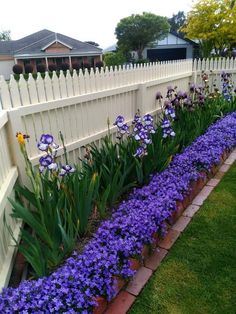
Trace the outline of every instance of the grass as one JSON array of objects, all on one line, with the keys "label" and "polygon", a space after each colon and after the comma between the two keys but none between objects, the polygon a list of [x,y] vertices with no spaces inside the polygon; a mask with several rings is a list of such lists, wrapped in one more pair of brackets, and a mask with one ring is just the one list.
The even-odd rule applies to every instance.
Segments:
[{"label": "grass", "polygon": [[207,313],[232,314],[236,314],[236,162],[227,173],[219,184],[214,190],[198,212],[194,217],[191,223],[185,230],[168,255],[146,286],[129,312],[129,314],[156,314],[160,313],[187,314],[203,314]]}]

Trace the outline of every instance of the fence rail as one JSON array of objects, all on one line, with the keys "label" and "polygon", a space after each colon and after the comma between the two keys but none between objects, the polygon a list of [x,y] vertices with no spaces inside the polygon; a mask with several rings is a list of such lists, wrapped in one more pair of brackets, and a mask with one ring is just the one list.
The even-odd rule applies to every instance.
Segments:
[{"label": "fence rail", "polygon": [[[63,133],[70,163],[77,163],[79,158],[83,158],[85,145],[93,143],[99,146],[102,138],[107,132],[107,123],[109,119],[111,133],[115,134],[115,128],[112,124],[118,114],[124,115],[127,121],[131,121],[138,108],[142,114],[151,113],[157,118],[160,111],[159,103],[154,99],[158,90],[165,96],[167,85],[178,86],[178,90],[188,90],[190,82],[200,83],[202,70],[207,72],[211,80],[220,80],[220,74],[222,70],[230,71],[234,80],[236,73],[236,63],[234,59],[224,59],[220,60],[187,60],[156,63],[125,68],[94,70],[70,74],[61,72],[59,78],[55,72],[51,78],[47,72],[44,80],[39,73],[35,79],[30,75],[26,81],[22,74],[17,82],[12,75],[8,83],[0,76],[0,101],[4,110],[0,111],[0,244],[0,288],[6,285],[8,281],[14,254],[14,249],[11,245],[10,237],[3,225],[4,212],[8,222],[14,231],[16,238],[19,234],[19,223],[10,218],[11,209],[7,197],[14,197],[14,185],[17,179],[27,184],[27,179],[25,175],[25,166],[17,144],[15,136],[18,131],[30,135],[30,141],[26,144],[30,160],[36,167],[40,155],[36,145],[42,133],[51,133],[59,144],[59,130]],[[63,150],[61,146],[58,152],[59,161],[64,163]]]}]

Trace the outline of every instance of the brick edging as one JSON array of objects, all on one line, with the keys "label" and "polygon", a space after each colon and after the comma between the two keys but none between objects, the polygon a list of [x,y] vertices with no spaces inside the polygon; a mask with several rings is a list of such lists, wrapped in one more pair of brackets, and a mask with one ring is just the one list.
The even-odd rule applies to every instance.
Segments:
[{"label": "brick edging", "polygon": [[224,175],[229,169],[236,159],[236,149],[234,149],[227,159],[223,163],[212,179],[210,179],[177,220],[169,229],[165,237],[159,243],[153,254],[144,260],[144,265],[140,268],[129,282],[117,295],[108,305],[108,307],[102,309],[102,311],[93,311],[97,314],[123,314],[127,313],[143,289],[146,284],[154,273],[157,270],[161,263],[167,255],[169,251],[181,234],[191,221],[193,217],[198,211],[203,203],[208,197],[212,191],[218,184]]}]

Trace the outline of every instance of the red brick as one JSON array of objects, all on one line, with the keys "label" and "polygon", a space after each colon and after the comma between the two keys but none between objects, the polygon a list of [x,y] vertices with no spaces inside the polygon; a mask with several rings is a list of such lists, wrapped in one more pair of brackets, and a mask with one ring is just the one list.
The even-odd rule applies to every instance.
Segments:
[{"label": "red brick", "polygon": [[125,291],[121,291],[119,294],[109,306],[105,314],[123,314],[127,313],[130,307],[131,307],[135,300],[136,299],[135,296],[134,296],[129,293]]},{"label": "red brick", "polygon": [[207,198],[211,192],[212,192],[213,188],[212,186],[205,186],[202,190],[194,199],[192,203],[192,204],[197,205],[199,206],[203,204],[203,203]]},{"label": "red brick", "polygon": [[154,271],[155,270],[158,268],[162,260],[164,259],[168,252],[167,250],[160,248],[158,249],[156,249],[152,255],[145,261],[145,267],[146,267]]},{"label": "red brick", "polygon": [[224,173],[228,171],[230,167],[230,165],[224,164],[220,167],[219,171],[224,172]]},{"label": "red brick", "polygon": [[194,204],[190,205],[189,205],[185,211],[184,210],[183,216],[189,217],[193,217],[195,213],[199,210],[200,206],[196,205],[192,205]]},{"label": "red brick", "polygon": [[176,230],[180,232],[184,232],[183,231],[187,226],[190,223],[191,219],[192,218],[181,216],[177,221],[172,227],[172,229]]},{"label": "red brick", "polygon": [[131,257],[129,258],[130,264],[130,269],[133,270],[138,270],[141,266],[141,262],[137,259]]},{"label": "red brick", "polygon": [[93,310],[93,314],[100,314],[104,313],[105,309],[106,311],[107,305],[108,304],[106,299],[103,297],[97,297],[93,299],[97,300],[95,301],[97,302],[97,306],[95,306]]},{"label": "red brick", "polygon": [[160,241],[159,246],[159,247],[163,248],[167,250],[169,250],[178,238],[180,234],[180,232],[176,230],[170,229],[164,238],[164,239]]},{"label": "red brick", "polygon": [[153,271],[145,267],[141,267],[134,276],[129,283],[126,289],[126,291],[136,296],[138,295],[151,276]]},{"label": "red brick", "polygon": [[220,179],[213,178],[207,182],[207,186],[212,186],[213,187],[217,186],[220,181]]},{"label": "red brick", "polygon": [[122,277],[117,276],[113,276],[113,282],[112,286],[114,291],[115,291],[115,295],[117,295],[124,286],[125,286],[126,282]]},{"label": "red brick", "polygon": [[141,255],[144,260],[148,258],[150,255],[150,253],[151,249],[149,245],[144,245],[142,250]]}]

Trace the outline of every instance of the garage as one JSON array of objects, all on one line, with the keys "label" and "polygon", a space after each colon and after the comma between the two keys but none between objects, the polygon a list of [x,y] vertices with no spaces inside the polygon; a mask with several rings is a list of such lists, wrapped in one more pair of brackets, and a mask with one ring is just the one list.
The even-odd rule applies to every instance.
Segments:
[{"label": "garage", "polygon": [[160,61],[173,60],[186,59],[186,48],[174,48],[174,49],[167,48],[165,49],[147,49],[147,57],[150,62]]}]

